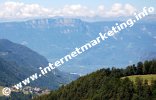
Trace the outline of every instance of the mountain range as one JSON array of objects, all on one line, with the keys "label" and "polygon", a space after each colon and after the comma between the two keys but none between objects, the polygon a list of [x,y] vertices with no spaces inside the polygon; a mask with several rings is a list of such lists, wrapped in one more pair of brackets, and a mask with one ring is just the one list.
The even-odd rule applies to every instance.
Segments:
[{"label": "mountain range", "polygon": [[[4,39],[8,39],[16,43],[24,45],[38,52],[47,58],[49,62],[53,62],[61,58],[66,55],[72,51],[77,47],[80,47],[89,41],[96,38],[100,32],[104,33],[108,31],[113,26],[117,23],[122,23],[122,21],[111,21],[89,22],[78,19],[66,18],[49,18],[47,19],[39,19],[31,20],[16,22],[4,22],[0,23],[0,38]],[[106,67],[110,67],[114,66],[123,67],[127,65],[132,64],[137,62],[155,58],[156,56],[156,35],[155,33],[156,29],[156,25],[155,20],[149,20],[147,17],[146,19],[135,23],[134,27],[127,28],[116,35],[108,39],[102,43],[86,52],[80,55],[71,61],[65,64],[59,68],[60,70],[71,73],[86,74],[101,68]]]},{"label": "mountain range", "polygon": [[[40,71],[39,68],[40,66],[45,67],[49,64],[48,63],[47,59],[36,52],[32,50],[27,47],[10,41],[5,39],[0,39],[0,77],[0,85],[3,86],[12,86],[22,81],[31,75],[35,73]],[[54,70],[46,76],[42,77],[39,79],[31,83],[30,86],[35,87],[45,88],[52,89],[56,89],[62,85],[62,84],[66,84],[78,78],[79,76],[79,75],[67,73],[61,71],[57,69]]]}]

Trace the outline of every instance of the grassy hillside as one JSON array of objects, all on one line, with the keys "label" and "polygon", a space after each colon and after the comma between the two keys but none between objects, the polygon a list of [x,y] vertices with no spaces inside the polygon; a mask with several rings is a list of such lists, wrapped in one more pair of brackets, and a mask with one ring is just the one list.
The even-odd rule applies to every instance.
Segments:
[{"label": "grassy hillside", "polygon": [[[156,74],[151,74],[147,75],[137,75],[127,76],[129,79],[135,83],[137,77],[138,78],[139,78],[143,80],[143,81],[148,80],[148,84],[151,85],[152,80],[156,80]],[[126,77],[122,77],[122,79],[124,78]]]}]

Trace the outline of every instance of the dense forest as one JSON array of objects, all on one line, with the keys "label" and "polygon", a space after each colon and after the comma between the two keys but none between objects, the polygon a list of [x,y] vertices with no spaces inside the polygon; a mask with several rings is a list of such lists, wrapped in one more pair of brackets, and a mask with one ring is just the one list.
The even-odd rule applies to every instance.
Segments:
[{"label": "dense forest", "polygon": [[[59,89],[51,92],[50,94],[38,97],[35,97],[34,100],[156,100],[156,80],[152,80],[150,85],[149,83],[148,85],[148,80],[144,80],[138,77],[139,78],[136,78],[135,82],[133,82],[128,78],[125,76],[136,75],[141,75],[152,74],[156,74],[156,60],[153,60],[149,61],[145,61],[144,63],[140,62],[137,63],[137,65],[133,65],[129,66],[124,69],[115,68],[115,67],[112,68],[102,69],[87,75],[79,78],[79,79],[65,86],[60,87]],[[121,78],[124,77],[126,78]]]}]

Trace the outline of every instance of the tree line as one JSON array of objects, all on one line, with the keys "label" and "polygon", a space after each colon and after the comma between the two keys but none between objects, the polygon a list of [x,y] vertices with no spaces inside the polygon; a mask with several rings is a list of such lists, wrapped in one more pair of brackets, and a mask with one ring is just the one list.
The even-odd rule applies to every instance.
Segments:
[{"label": "tree line", "polygon": [[[139,62],[135,65],[133,65],[129,66],[124,69],[114,68],[116,67],[110,68],[102,69],[87,75],[79,78],[78,80],[74,81],[67,85],[61,87],[57,90],[51,92],[50,94],[41,96],[39,97],[35,97],[34,100],[156,100],[156,80],[152,80],[150,85],[149,83],[148,85],[148,80],[144,80],[138,77],[137,79],[136,77],[135,83],[133,82],[127,77],[125,76],[134,75],[139,75],[152,74],[156,74],[156,69],[155,71],[156,65],[156,60],[150,60],[152,61]],[[126,78],[121,78],[124,77]]]}]

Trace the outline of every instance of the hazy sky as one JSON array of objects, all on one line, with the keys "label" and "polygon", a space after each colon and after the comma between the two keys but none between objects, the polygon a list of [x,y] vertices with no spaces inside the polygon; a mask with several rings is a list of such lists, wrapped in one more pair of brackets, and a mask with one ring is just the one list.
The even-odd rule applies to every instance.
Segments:
[{"label": "hazy sky", "polygon": [[128,3],[133,5],[138,8],[141,8],[145,6],[155,6],[156,8],[156,0],[0,0],[0,3],[3,3],[7,1],[21,2],[26,3],[33,4],[31,3],[36,3],[41,5],[45,7],[59,8],[64,6],[65,5],[79,4],[87,6],[94,9],[95,8],[100,5],[106,5],[104,6],[108,7],[112,6],[115,3],[119,3],[126,4]]},{"label": "hazy sky", "polygon": [[111,1],[105,0],[0,0],[0,18],[18,18],[37,17],[44,17],[63,16],[90,17],[98,16],[102,17],[119,16],[128,16],[137,11],[141,11],[143,7],[148,7],[152,6],[152,7],[156,8],[156,0],[109,0]]}]

